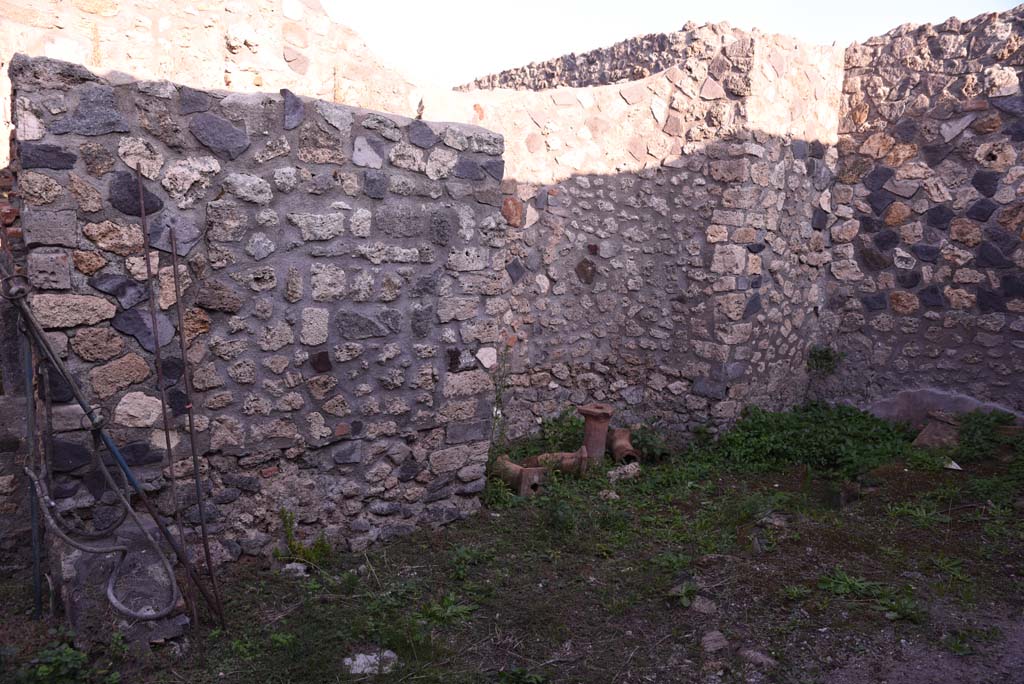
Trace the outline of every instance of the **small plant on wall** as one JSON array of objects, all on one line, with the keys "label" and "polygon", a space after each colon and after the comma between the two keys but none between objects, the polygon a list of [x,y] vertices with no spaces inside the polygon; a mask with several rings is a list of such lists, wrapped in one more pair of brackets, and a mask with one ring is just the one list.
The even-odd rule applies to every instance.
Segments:
[{"label": "small plant on wall", "polygon": [[815,345],[810,348],[807,359],[807,368],[809,376],[807,387],[806,401],[815,401],[818,397],[818,390],[828,377],[835,373],[843,357],[842,353],[827,345]]},{"label": "small plant on wall", "polygon": [[808,355],[807,368],[811,374],[822,377],[833,374],[836,370],[843,356],[843,354],[828,346],[820,345],[816,345],[811,348]]}]

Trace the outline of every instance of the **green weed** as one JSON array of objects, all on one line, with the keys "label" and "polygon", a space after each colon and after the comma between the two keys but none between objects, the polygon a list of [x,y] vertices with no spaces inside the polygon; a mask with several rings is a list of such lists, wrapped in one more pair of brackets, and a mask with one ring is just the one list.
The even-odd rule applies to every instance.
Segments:
[{"label": "green weed", "polygon": [[420,619],[429,624],[445,626],[464,621],[470,618],[477,609],[477,605],[461,603],[454,594],[450,593],[442,597],[440,601],[432,601],[422,608],[419,613]]},{"label": "green weed", "polygon": [[468,576],[471,568],[483,564],[489,556],[487,552],[481,549],[459,545],[452,548],[450,555],[451,573],[453,578],[460,581],[465,580]]},{"label": "green weed", "polygon": [[926,614],[919,602],[911,595],[904,593],[899,593],[892,595],[882,595],[877,601],[877,607],[884,613],[886,618],[890,620],[904,620],[915,623],[922,623]]},{"label": "green weed", "polygon": [[881,590],[881,585],[858,576],[851,575],[841,568],[837,567],[823,576],[819,581],[818,586],[821,590],[840,596],[873,597],[878,596]]},{"label": "green weed", "polygon": [[283,508],[278,512],[282,523],[286,547],[286,551],[275,550],[274,557],[280,560],[294,560],[306,563],[318,568],[324,565],[333,553],[333,549],[322,533],[310,544],[305,544],[298,540],[296,533],[296,518],[294,513]]},{"label": "green weed", "polygon": [[772,412],[749,406],[732,430],[720,436],[718,440],[703,450],[704,456],[727,467],[746,472],[772,472],[803,463],[824,475],[849,478],[891,461],[904,459],[909,452],[911,436],[904,427],[892,424],[851,407],[810,404],[785,412]]},{"label": "green weed", "polygon": [[807,362],[807,369],[812,373],[819,375],[830,375],[834,373],[839,363],[843,359],[843,354],[828,346],[814,346],[809,351]]},{"label": "green weed", "polygon": [[992,642],[1000,637],[1001,633],[999,629],[995,627],[977,628],[958,629],[944,635],[941,642],[946,649],[958,656],[968,656],[977,652],[976,645]]},{"label": "green weed", "polygon": [[782,588],[782,593],[786,600],[794,602],[802,601],[811,595],[811,589],[802,585],[789,584]]},{"label": "green weed", "polygon": [[919,503],[909,502],[903,502],[887,505],[886,509],[890,516],[909,518],[914,525],[921,527],[928,527],[938,524],[945,524],[951,521],[951,517],[940,512],[933,502],[924,500]]},{"label": "green weed", "polygon": [[959,443],[956,450],[956,460],[961,464],[967,464],[994,457],[1001,448],[1012,444],[1012,438],[1000,433],[999,428],[1014,424],[1014,415],[999,411],[988,412],[977,410],[959,416]]},{"label": "green weed", "polygon": [[646,425],[641,425],[631,430],[631,443],[640,454],[641,460],[647,463],[662,463],[672,457],[673,453],[666,443],[664,437],[653,427]]}]

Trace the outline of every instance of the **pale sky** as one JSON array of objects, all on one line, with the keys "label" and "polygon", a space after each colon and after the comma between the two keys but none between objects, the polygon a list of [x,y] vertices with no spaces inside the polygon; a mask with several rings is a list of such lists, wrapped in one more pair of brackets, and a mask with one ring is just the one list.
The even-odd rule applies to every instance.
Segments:
[{"label": "pale sky", "polygon": [[454,86],[495,71],[607,45],[638,34],[678,31],[689,19],[700,23],[725,21],[738,28],[786,34],[811,42],[844,45],[883,33],[903,23],[939,23],[953,15],[965,19],[987,12],[1006,10],[1018,4],[1009,0],[859,0],[852,2],[796,0],[706,0],[699,2],[680,0],[392,0],[387,2],[368,0],[320,0],[331,18],[356,30],[382,62],[400,71],[416,84]]}]

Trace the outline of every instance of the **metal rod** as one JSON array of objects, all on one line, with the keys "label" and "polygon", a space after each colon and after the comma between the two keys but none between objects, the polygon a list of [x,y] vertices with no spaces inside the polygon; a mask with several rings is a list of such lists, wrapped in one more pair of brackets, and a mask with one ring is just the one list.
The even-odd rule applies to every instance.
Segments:
[{"label": "metal rod", "polygon": [[[196,586],[207,603],[216,614],[220,615],[220,606],[202,582],[187,555],[161,520],[159,515],[142,486],[138,481],[117,445],[103,427],[103,420],[85,398],[76,380],[71,376],[66,367],[59,359],[45,336],[44,331],[25,300],[24,291],[7,296],[18,308],[35,342],[68,383],[74,397],[89,419],[93,430],[98,432],[103,443],[111,453],[141,502],[155,523],[162,536],[174,552],[177,558],[187,570],[189,578]],[[9,280],[11,276],[0,266],[0,279]]]},{"label": "metal rod", "polygon": [[[164,431],[164,438],[168,465],[171,496],[174,508],[174,517],[182,549],[187,549],[181,513],[180,501],[177,490],[175,464],[170,435],[170,422],[167,405],[167,394],[163,376],[161,345],[158,326],[156,297],[154,293],[152,266],[150,262],[150,243],[146,211],[144,205],[144,190],[141,174],[136,167],[136,175],[144,254],[143,255],[146,270],[149,310],[154,349],[155,370],[161,406],[161,413]],[[190,592],[186,590],[186,600],[195,620],[197,618],[196,609]]]},{"label": "metal rod", "polygon": [[[160,609],[134,610],[125,604],[116,596],[115,587],[122,566],[129,552],[128,546],[118,543],[108,547],[93,546],[73,539],[60,529],[53,516],[52,511],[57,506],[49,497],[38,477],[30,468],[25,467],[24,471],[33,485],[39,499],[44,504],[41,509],[44,518],[51,526],[53,533],[73,548],[92,554],[104,554],[117,553],[118,557],[108,576],[106,587],[107,599],[116,610],[129,617],[139,620],[155,620],[169,615],[175,608],[178,602],[179,592],[173,569],[169,561],[143,526],[134,511],[130,513],[135,523],[156,552],[169,579],[169,597],[167,605]],[[119,497],[125,497],[116,487],[112,477],[106,467],[100,462],[101,471],[110,486],[113,487]],[[126,498],[123,504],[130,510]]]},{"label": "metal rod", "polygon": [[[40,619],[42,614],[42,597],[41,550],[42,542],[39,517],[38,501],[35,488],[29,480],[29,497],[32,546],[33,618]],[[34,467],[36,458],[35,419],[35,407],[34,403],[32,353],[31,346],[28,340],[28,335],[26,331],[23,352],[26,410],[26,437],[28,444],[28,454],[29,464]]]},{"label": "metal rod", "polygon": [[[180,286],[176,234],[173,225],[168,225],[171,249],[172,275],[175,293],[175,305],[178,321],[178,333],[182,359],[186,404],[189,426],[189,439],[201,532],[204,555],[213,593],[219,604],[221,601],[219,587],[214,570],[209,544],[204,498],[201,489],[199,470],[199,460],[195,441],[196,429],[195,424],[190,364],[188,358],[181,290]],[[222,627],[226,626],[223,622],[223,613],[221,613]]]}]

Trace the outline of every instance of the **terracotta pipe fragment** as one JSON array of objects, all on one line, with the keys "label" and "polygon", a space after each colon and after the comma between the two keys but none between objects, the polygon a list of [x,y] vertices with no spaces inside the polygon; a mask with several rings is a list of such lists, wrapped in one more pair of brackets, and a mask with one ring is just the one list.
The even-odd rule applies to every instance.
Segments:
[{"label": "terracotta pipe fragment", "polygon": [[546,476],[547,470],[542,467],[527,467],[511,462],[506,454],[495,459],[493,467],[494,472],[520,496],[532,496],[538,492]]},{"label": "terracotta pipe fragment", "polygon": [[558,452],[541,454],[524,459],[524,466],[533,467],[552,468],[568,474],[581,475],[585,473],[590,462],[586,445],[576,452]]},{"label": "terracotta pipe fragment", "polygon": [[578,407],[578,413],[584,417],[584,445],[590,462],[595,464],[600,463],[604,455],[609,424],[615,409],[607,404],[593,403]]},{"label": "terracotta pipe fragment", "polygon": [[617,463],[623,463],[636,462],[640,460],[640,453],[635,449],[631,443],[631,431],[628,429],[621,428],[612,430],[609,437],[609,444],[613,459]]}]

